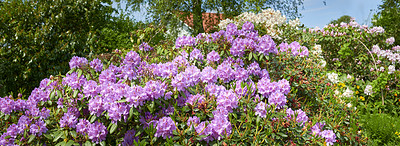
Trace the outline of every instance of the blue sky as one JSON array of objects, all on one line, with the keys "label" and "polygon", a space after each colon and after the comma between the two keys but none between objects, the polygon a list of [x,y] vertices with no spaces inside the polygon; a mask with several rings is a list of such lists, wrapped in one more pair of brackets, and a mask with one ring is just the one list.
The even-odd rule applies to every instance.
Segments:
[{"label": "blue sky", "polygon": [[348,15],[355,18],[359,24],[365,24],[370,25],[371,18],[373,17],[373,14],[377,12],[378,6],[383,2],[380,0],[326,0],[326,5],[324,5],[323,0],[304,0],[304,9],[300,10],[300,13],[304,16],[299,20],[308,27],[313,27],[317,26],[321,28],[323,27],[331,21],[339,18],[344,15]]},{"label": "blue sky", "polygon": [[[321,28],[323,27],[331,21],[339,18],[344,15],[348,15],[352,17],[355,17],[356,21],[360,24],[365,24],[370,25],[371,17],[372,19],[373,14],[377,12],[378,6],[383,2],[380,0],[325,0],[327,5],[324,5],[323,0],[304,0],[304,9],[300,8],[300,12],[303,17],[299,20],[308,27],[313,27],[317,26]],[[144,12],[146,11],[142,6],[142,12],[137,12],[133,13],[134,19],[138,21],[144,21],[146,17]],[[122,7],[125,7],[122,1]]]}]

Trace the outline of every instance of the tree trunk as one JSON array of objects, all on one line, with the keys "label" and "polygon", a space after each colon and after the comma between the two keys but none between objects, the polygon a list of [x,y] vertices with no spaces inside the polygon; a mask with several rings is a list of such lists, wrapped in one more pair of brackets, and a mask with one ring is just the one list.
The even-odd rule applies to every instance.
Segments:
[{"label": "tree trunk", "polygon": [[196,35],[200,33],[203,33],[204,31],[203,25],[202,10],[201,5],[202,7],[202,0],[192,0],[193,4],[192,10],[193,18],[193,28],[194,32],[193,32],[194,34],[192,35]]}]

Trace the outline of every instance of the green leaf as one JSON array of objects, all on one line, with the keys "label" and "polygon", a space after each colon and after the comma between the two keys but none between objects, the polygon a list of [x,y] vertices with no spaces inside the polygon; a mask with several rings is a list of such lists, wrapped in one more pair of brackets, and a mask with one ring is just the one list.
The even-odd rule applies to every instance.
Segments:
[{"label": "green leaf", "polygon": [[83,144],[86,146],[92,146],[92,143],[89,141],[87,141]]},{"label": "green leaf", "polygon": [[34,140],[36,136],[34,135],[30,135],[29,138],[28,143],[30,143]]},{"label": "green leaf", "polygon": [[64,141],[60,142],[55,146],[65,146],[66,144],[66,142]]},{"label": "green leaf", "polygon": [[74,131],[70,131],[70,135],[75,139],[77,136],[77,135],[76,131],[72,130]]},{"label": "green leaf", "polygon": [[76,98],[77,98],[78,90],[74,90],[73,97]]},{"label": "green leaf", "polygon": [[122,103],[126,102],[126,99],[122,99],[122,100],[117,101],[117,103]]},{"label": "green leaf", "polygon": [[110,130],[110,134],[112,134],[117,128],[118,127],[117,124],[110,123],[111,127]]},{"label": "green leaf", "polygon": [[59,132],[55,134],[55,138],[54,138],[53,142],[55,142],[60,138],[63,136],[63,132],[61,131],[59,131]]},{"label": "green leaf", "polygon": [[277,134],[283,137],[287,137],[289,136],[283,133],[279,132]]},{"label": "green leaf", "polygon": [[249,59],[248,60],[250,61],[252,59],[253,55],[252,51],[249,55]]},{"label": "green leaf", "polygon": [[78,76],[78,78],[80,78],[82,74],[83,73],[81,69],[79,69],[77,70]]},{"label": "green leaf", "polygon": [[75,142],[73,140],[69,140],[66,144],[66,146],[72,146]]}]

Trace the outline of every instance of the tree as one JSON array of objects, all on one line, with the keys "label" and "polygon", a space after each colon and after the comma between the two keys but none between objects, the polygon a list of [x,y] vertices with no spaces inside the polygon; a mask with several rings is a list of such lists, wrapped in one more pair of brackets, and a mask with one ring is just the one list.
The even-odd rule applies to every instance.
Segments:
[{"label": "tree", "polygon": [[400,0],[382,0],[382,4],[377,8],[380,10],[377,14],[375,14],[372,20],[373,25],[376,26],[382,26],[387,34],[394,37],[395,39],[395,45],[400,45]]},{"label": "tree", "polygon": [[171,1],[157,0],[127,0],[129,4],[133,6],[134,11],[138,10],[142,6],[146,6],[149,14],[153,21],[162,23],[165,25],[169,24],[175,31],[177,27],[181,27],[178,25],[179,20],[189,16],[192,14],[193,16],[193,25],[194,23],[193,32],[194,35],[204,32],[204,27],[202,21],[203,20],[202,13],[206,12],[215,11],[225,15],[225,17],[231,17],[236,16],[246,11],[251,11],[257,13],[264,9],[269,8],[273,8],[281,11],[290,18],[299,17],[300,15],[298,12],[298,7],[302,5],[302,0],[233,0],[229,1],[207,0],[175,0]]},{"label": "tree", "polygon": [[336,20],[332,20],[329,24],[340,24],[341,22],[350,23],[351,19],[351,16],[345,15],[342,16]]},{"label": "tree", "polygon": [[[47,78],[51,75],[64,74],[69,70],[68,62],[74,56],[82,56],[87,57],[95,54],[109,52],[117,47],[121,47],[125,46],[129,39],[128,31],[133,29],[132,21],[124,19],[116,19],[112,14],[116,11],[111,6],[111,0],[58,0],[54,1],[42,0],[5,0],[0,3],[0,98],[11,92],[15,93],[20,92],[18,89],[22,88],[30,92],[34,87],[38,87],[41,80]],[[119,44],[112,43],[117,37],[123,35],[124,39],[118,38]],[[118,35],[113,39],[109,38],[114,34]]]}]

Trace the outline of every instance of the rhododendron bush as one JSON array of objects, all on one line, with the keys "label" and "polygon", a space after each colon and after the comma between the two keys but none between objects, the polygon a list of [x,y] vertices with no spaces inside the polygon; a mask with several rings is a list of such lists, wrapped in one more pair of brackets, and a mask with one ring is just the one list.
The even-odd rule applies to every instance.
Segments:
[{"label": "rhododendron bush", "polygon": [[370,127],[377,121],[363,119],[364,115],[386,113],[396,115],[400,110],[399,88],[398,83],[400,76],[398,69],[400,47],[392,45],[396,40],[391,36],[387,36],[383,28],[362,26],[352,20],[349,24],[329,25],[323,28],[304,28],[297,19],[288,21],[279,11],[268,9],[258,14],[244,13],[233,19],[222,21],[219,26],[220,30],[213,33],[179,37],[170,44],[166,41],[158,44],[150,43],[140,40],[131,49],[117,50],[110,54],[89,58],[74,56],[69,63],[70,71],[64,75],[51,76],[42,80],[40,86],[36,88],[28,95],[7,96],[0,98],[0,145],[31,145],[35,144],[58,145],[192,145],[308,145],[347,145],[370,144],[368,130],[379,131]]},{"label": "rhododendron bush", "polygon": [[[55,76],[42,80],[41,85],[33,90],[26,100],[22,100],[20,95],[16,97],[8,96],[0,99],[2,133],[0,141],[0,145],[9,145],[13,144],[24,145],[30,144],[69,145],[91,144],[130,145],[190,144],[194,143],[209,144],[298,144],[317,143],[331,145],[338,143],[348,143],[349,138],[344,139],[348,130],[341,131],[340,127],[346,127],[339,121],[334,121],[315,116],[321,116],[314,106],[322,105],[320,101],[331,102],[328,96],[301,98],[314,89],[306,87],[310,84],[321,85],[320,89],[329,89],[325,81],[316,80],[318,67],[317,56],[310,54],[308,47],[296,42],[277,45],[269,35],[259,35],[251,22],[246,22],[239,30],[235,24],[228,24],[227,29],[211,34],[201,34],[196,37],[184,36],[177,39],[173,48],[152,47],[145,43],[132,50],[114,52],[112,61],[96,59],[88,60],[83,57],[73,57],[69,64],[71,69],[66,75]],[[290,62],[297,64],[308,64],[308,66],[290,71]],[[172,58],[161,61],[153,56],[172,53]]]}]

